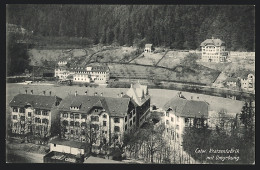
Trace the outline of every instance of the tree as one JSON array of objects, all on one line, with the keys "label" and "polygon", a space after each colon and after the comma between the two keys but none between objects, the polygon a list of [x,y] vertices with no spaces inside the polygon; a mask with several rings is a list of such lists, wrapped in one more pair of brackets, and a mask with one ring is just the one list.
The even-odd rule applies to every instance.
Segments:
[{"label": "tree", "polygon": [[30,60],[27,52],[26,45],[19,43],[16,42],[19,40],[20,40],[20,36],[18,34],[14,33],[11,33],[7,34],[7,76],[19,74],[24,72],[25,70],[30,68],[29,65]]},{"label": "tree", "polygon": [[254,127],[254,119],[255,113],[254,109],[252,105],[252,100],[249,100],[249,102],[245,102],[244,106],[242,108],[241,112],[240,119],[244,125],[246,130],[249,130],[250,133],[253,129]]}]

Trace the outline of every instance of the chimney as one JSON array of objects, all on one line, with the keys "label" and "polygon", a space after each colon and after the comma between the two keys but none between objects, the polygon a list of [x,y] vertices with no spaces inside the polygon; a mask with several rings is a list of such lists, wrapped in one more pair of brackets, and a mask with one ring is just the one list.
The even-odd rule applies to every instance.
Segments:
[{"label": "chimney", "polygon": [[121,97],[123,97],[123,92],[121,92]]},{"label": "chimney", "polygon": [[31,90],[31,94],[33,94],[33,90]]},{"label": "chimney", "polygon": [[26,95],[27,93],[27,88],[25,91]]},{"label": "chimney", "polygon": [[75,91],[75,96],[77,96],[77,91]]},{"label": "chimney", "polygon": [[47,91],[43,91],[44,96],[46,92]]},{"label": "chimney", "polygon": [[191,99],[193,99],[193,96],[191,96]]},{"label": "chimney", "polygon": [[199,96],[196,98],[199,99]]},{"label": "chimney", "polygon": [[87,91],[85,91],[85,95],[87,95]]},{"label": "chimney", "polygon": [[52,92],[51,91],[50,92],[49,91],[50,97]]},{"label": "chimney", "polygon": [[103,96],[103,95],[102,91],[100,95]]},{"label": "chimney", "polygon": [[95,91],[94,96],[97,96],[97,92],[96,93]]}]

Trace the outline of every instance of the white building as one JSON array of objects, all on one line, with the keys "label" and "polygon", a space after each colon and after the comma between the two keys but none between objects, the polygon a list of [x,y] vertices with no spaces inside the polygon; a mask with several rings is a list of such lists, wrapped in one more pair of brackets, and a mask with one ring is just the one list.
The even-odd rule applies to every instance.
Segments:
[{"label": "white building", "polygon": [[202,119],[206,125],[207,121],[208,115],[208,107],[209,107],[207,103],[203,101],[193,100],[188,100],[180,94],[176,96],[166,103],[163,108],[164,110],[164,117],[163,121],[165,122],[166,130],[166,131],[172,140],[176,138],[176,141],[182,142],[182,135],[184,131],[185,127],[192,126],[193,126],[195,122],[198,128],[201,124]]},{"label": "white building", "polygon": [[244,90],[249,91],[254,91],[255,89],[255,78],[254,74],[250,73],[251,74],[246,73],[244,74],[240,77],[241,84],[241,88]]},{"label": "white building", "polygon": [[153,49],[153,45],[151,44],[145,44],[145,47],[144,52],[149,53],[151,53]]},{"label": "white building", "polygon": [[227,58],[229,52],[225,51],[225,42],[219,39],[216,39],[212,37],[212,39],[207,39],[201,43],[202,57],[202,61],[205,62],[225,62]]}]

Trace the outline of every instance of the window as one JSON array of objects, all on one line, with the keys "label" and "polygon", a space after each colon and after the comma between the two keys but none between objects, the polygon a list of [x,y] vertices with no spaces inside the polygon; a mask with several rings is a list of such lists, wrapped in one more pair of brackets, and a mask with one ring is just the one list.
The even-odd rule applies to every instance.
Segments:
[{"label": "window", "polygon": [[44,110],[42,114],[43,115],[48,116],[48,111],[46,110]]},{"label": "window", "polygon": [[79,119],[79,114],[75,114],[75,119]]},{"label": "window", "polygon": [[106,126],[106,121],[103,121],[103,126]]},{"label": "window", "polygon": [[87,115],[83,115],[82,113],[81,118],[82,119],[87,119]]},{"label": "window", "polygon": [[127,122],[127,115],[125,118],[125,122]]},{"label": "window", "polygon": [[107,118],[107,115],[105,114],[104,113],[103,118]]},{"label": "window", "polygon": [[42,119],[42,123],[47,124],[48,124],[48,119]]},{"label": "window", "polygon": [[179,116],[177,116],[177,123],[179,120]]},{"label": "window", "polygon": [[91,121],[99,121],[99,117],[97,116],[91,116]]},{"label": "window", "polygon": [[132,119],[130,122],[130,126],[132,126]]},{"label": "window", "polygon": [[31,117],[31,112],[28,112],[28,117]]},{"label": "window", "polygon": [[114,118],[114,123],[120,123],[120,119],[118,118]]},{"label": "window", "polygon": [[169,112],[166,112],[166,116],[169,117]]},{"label": "window", "polygon": [[66,118],[68,118],[68,114],[67,113],[63,113],[63,117]]},{"label": "window", "polygon": [[79,122],[75,122],[75,126],[78,127],[80,126],[80,123]]},{"label": "window", "polygon": [[41,111],[37,109],[35,113],[37,114],[35,115],[41,115]]},{"label": "window", "polygon": [[132,112],[130,112],[130,115],[129,117],[131,120],[132,116]]},{"label": "window", "polygon": [[166,120],[166,124],[169,124],[169,120]]},{"label": "window", "polygon": [[25,109],[24,108],[20,108],[19,111],[19,113],[25,113]]},{"label": "window", "polygon": [[98,112],[98,109],[95,109],[95,112]]},{"label": "window", "polygon": [[125,130],[127,130],[127,125],[125,125]]},{"label": "window", "polygon": [[82,122],[81,125],[82,127],[86,127],[86,122]]},{"label": "window", "polygon": [[114,128],[114,132],[119,132],[120,131],[120,127],[119,126],[115,126]]},{"label": "window", "polygon": [[14,107],[13,110],[13,112],[18,112],[18,108]]},{"label": "window", "polygon": [[133,117],[133,122],[135,122],[136,118],[137,117]]},{"label": "window", "polygon": [[72,133],[70,134],[74,134],[74,131],[73,130],[69,131]]},{"label": "window", "polygon": [[54,147],[56,147],[56,144],[54,144]]},{"label": "window", "polygon": [[13,115],[13,119],[16,120],[17,120],[17,115]]},{"label": "window", "polygon": [[74,121],[70,121],[70,126],[74,126]]},{"label": "window", "polygon": [[171,121],[173,122],[173,117],[171,117]]},{"label": "window", "polygon": [[70,116],[71,119],[75,118],[74,117],[73,113],[71,113]]},{"label": "window", "polygon": [[133,115],[135,115],[135,110],[133,110]]},{"label": "window", "polygon": [[168,127],[166,130],[168,134]]},{"label": "window", "polygon": [[25,121],[25,116],[21,116],[20,119],[21,121]]},{"label": "window", "polygon": [[179,130],[179,125],[176,125],[176,129]]},{"label": "window", "polygon": [[41,119],[39,118],[35,118],[35,123],[41,123]]}]

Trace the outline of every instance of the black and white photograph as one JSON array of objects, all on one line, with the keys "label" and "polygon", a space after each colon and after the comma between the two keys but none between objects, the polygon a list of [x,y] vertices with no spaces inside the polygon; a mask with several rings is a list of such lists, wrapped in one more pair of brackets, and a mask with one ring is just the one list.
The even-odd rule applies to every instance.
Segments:
[{"label": "black and white photograph", "polygon": [[6,34],[6,133],[5,137],[6,163],[43,163],[96,164],[204,164],[255,165],[255,5],[178,4],[6,4]]}]

